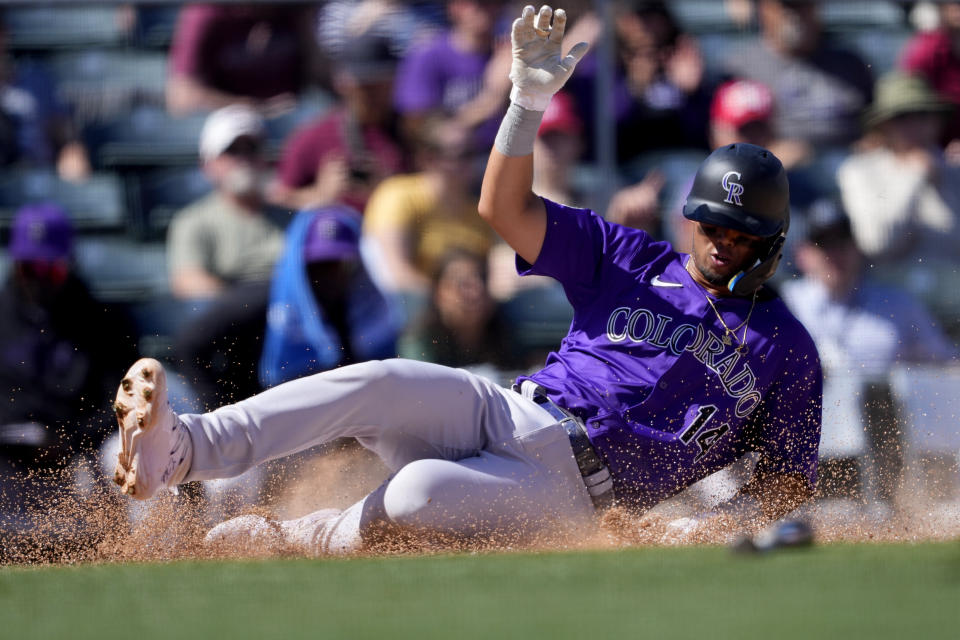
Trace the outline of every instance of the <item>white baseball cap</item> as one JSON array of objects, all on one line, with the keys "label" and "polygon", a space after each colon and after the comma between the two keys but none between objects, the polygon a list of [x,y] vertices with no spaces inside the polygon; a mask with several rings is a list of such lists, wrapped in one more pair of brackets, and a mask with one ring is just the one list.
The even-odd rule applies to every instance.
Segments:
[{"label": "white baseball cap", "polygon": [[247,105],[235,104],[219,109],[210,114],[205,122],[200,135],[199,152],[201,158],[206,161],[221,155],[236,139],[242,136],[250,136],[256,138],[263,138],[265,134],[265,128],[263,119],[257,111]]}]

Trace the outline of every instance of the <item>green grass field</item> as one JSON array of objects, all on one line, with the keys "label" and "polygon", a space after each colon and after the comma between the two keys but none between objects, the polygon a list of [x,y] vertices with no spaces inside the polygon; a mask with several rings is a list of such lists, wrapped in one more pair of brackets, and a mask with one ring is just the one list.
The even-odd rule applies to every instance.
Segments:
[{"label": "green grass field", "polygon": [[657,549],[563,553],[522,553],[338,559],[110,565],[0,568],[0,638],[38,638],[320,638],[727,638],[748,639],[893,638],[913,640],[960,637],[960,542],[917,545],[829,545],[744,558],[719,548]]}]

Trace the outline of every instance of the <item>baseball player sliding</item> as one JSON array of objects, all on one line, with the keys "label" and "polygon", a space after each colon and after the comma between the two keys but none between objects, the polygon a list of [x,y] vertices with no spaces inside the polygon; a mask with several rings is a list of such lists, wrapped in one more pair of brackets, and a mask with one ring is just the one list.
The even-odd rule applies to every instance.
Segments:
[{"label": "baseball player sliding", "polygon": [[575,533],[596,525],[598,516],[614,504],[639,513],[753,450],[761,454],[752,479],[730,500],[703,514],[670,522],[663,535],[673,543],[694,542],[719,525],[759,523],[782,516],[811,495],[816,481],[821,412],[821,369],[813,341],[775,293],[763,284],[776,270],[789,221],[787,181],[780,161],[766,149],[740,143],[716,150],[700,165],[683,213],[697,223],[689,255],[640,231],[609,223],[590,210],[570,208],[532,195],[533,143],[543,111],[587,50],[581,42],[562,55],[565,12],[527,6],[513,25],[512,98],[487,165],[478,212],[515,249],[520,273],[550,275],[561,283],[575,311],[569,333],[541,370],[507,390],[463,370],[399,359],[358,364],[295,380],[208,413],[175,415],[167,404],[165,374],[159,362],[145,358],[132,365],[121,383],[115,405],[122,441],[115,479],[125,493],[142,500],[184,482],[236,476],[258,464],[349,435],[379,455],[393,473],[378,489],[343,511],[326,509],[289,522],[247,515],[220,524],[207,534],[208,543],[278,543],[312,555],[358,551],[382,528],[458,540],[534,534],[561,525]]}]

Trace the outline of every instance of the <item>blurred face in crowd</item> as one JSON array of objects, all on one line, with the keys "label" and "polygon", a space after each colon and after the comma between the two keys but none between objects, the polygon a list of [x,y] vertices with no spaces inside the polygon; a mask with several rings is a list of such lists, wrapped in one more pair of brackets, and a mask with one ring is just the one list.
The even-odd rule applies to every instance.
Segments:
[{"label": "blurred face in crowd", "polygon": [[627,12],[619,16],[616,25],[620,54],[620,58],[631,86],[636,90],[641,90],[651,84],[661,71],[671,52],[671,42],[676,36],[676,29],[665,14],[650,12],[640,13]]},{"label": "blurred face in crowd", "polygon": [[469,148],[464,146],[436,151],[430,161],[432,167],[444,180],[445,193],[467,196],[472,192],[480,177],[477,165],[474,161],[476,158]]},{"label": "blurred face in crowd", "polygon": [[353,278],[359,268],[359,263],[357,259],[346,259],[342,260],[323,260],[308,262],[306,266],[307,272],[307,277],[316,299],[321,308],[328,309],[347,303]]},{"label": "blurred face in crowd", "polygon": [[903,152],[920,149],[927,149],[938,145],[943,124],[942,116],[936,113],[922,112],[904,113],[891,118],[880,125],[880,131],[884,138],[888,147],[895,152]]},{"label": "blurred face in crowd", "polygon": [[52,260],[22,260],[14,262],[14,271],[17,282],[26,297],[41,306],[48,306],[55,298],[69,277],[70,269],[70,261],[66,258]]},{"label": "blurred face in crowd", "polygon": [[483,258],[464,253],[450,259],[443,265],[434,287],[434,303],[444,324],[454,331],[475,332],[484,326],[493,311],[493,302],[488,290]]},{"label": "blurred face in crowd", "polygon": [[761,0],[758,6],[758,15],[764,39],[776,50],[789,55],[801,56],[811,54],[815,49],[820,37],[821,27],[819,17],[818,3],[790,0]]},{"label": "blurred face in crowd", "polygon": [[263,153],[263,140],[250,136],[240,136],[220,155],[206,162],[204,170],[219,190],[240,201],[258,204],[261,199],[266,177],[266,165]]},{"label": "blurred face in crowd", "polygon": [[578,161],[582,151],[582,140],[578,133],[558,131],[552,131],[537,137],[535,144],[535,171],[547,173],[562,172],[566,171]]},{"label": "blurred face in crowd", "polygon": [[470,132],[464,127],[442,119],[428,119],[420,130],[421,148],[418,162],[422,169],[439,174],[444,181],[445,191],[450,192],[465,189],[471,186],[477,177],[472,161],[475,157],[471,149]]},{"label": "blurred face in crowd", "polygon": [[960,32],[960,2],[943,2],[939,6],[940,21],[943,27],[953,32]]},{"label": "blurred face in crowd", "polygon": [[389,122],[393,115],[393,104],[394,76],[390,74],[374,78],[359,78],[348,71],[340,71],[335,79],[336,89],[343,99],[346,106],[360,124],[365,125],[383,125]]},{"label": "blurred face in crowd", "polygon": [[496,0],[489,2],[481,2],[470,0],[449,0],[447,10],[449,19],[454,28],[465,36],[478,41],[490,40],[498,17],[502,9],[502,2]]},{"label": "blurred face in crowd", "polygon": [[821,283],[827,290],[833,299],[843,299],[851,293],[859,280],[863,261],[862,255],[848,233],[836,233],[829,237],[818,238],[817,242],[806,241],[798,247],[796,257],[798,265],[805,275]]}]

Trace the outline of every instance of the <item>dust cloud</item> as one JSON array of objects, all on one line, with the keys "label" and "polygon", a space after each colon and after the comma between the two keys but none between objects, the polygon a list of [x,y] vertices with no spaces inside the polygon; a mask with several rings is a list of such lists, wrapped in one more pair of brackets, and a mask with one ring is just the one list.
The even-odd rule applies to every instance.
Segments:
[{"label": "dust cloud", "polygon": [[[240,487],[213,498],[200,486],[186,485],[178,495],[168,494],[140,503],[121,495],[98,468],[79,464],[62,471],[13,478],[0,489],[0,565],[62,565],[88,563],[163,562],[185,559],[211,559],[298,555],[294,549],[263,549],[211,550],[202,545],[205,532],[222,520],[245,512],[286,520],[326,507],[345,508],[386,480],[388,472],[374,455],[349,441],[319,452],[313,451],[266,465],[255,490]],[[894,506],[857,497],[837,497],[830,487],[821,487],[820,495],[792,515],[804,519],[813,529],[816,542],[908,542],[960,539],[960,499],[955,486],[940,492],[920,489],[916,486],[902,487]],[[398,531],[384,531],[368,547],[364,554],[399,554],[465,551],[612,549],[643,545],[660,546],[666,521],[698,511],[711,499],[702,488],[684,492],[640,517],[616,507],[603,514],[592,536],[561,534],[562,528],[547,526],[533,540],[509,536],[481,540],[417,539]],[[712,531],[696,542],[704,544],[728,544],[741,529],[733,522],[730,527]],[[939,488],[942,480],[933,479],[919,488]],[[842,475],[824,482],[843,482]]]}]

